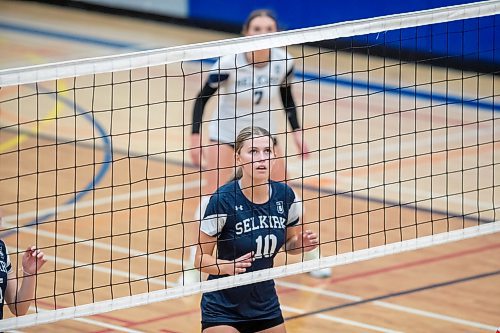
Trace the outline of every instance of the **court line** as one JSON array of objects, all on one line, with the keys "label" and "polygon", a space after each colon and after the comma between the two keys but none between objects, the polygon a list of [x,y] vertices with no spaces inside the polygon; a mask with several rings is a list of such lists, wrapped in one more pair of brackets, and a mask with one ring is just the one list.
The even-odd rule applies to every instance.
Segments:
[{"label": "court line", "polygon": [[[160,286],[165,288],[165,282],[167,283],[166,288],[175,287],[179,285],[177,282],[172,282],[166,281],[160,277],[156,277],[152,278],[144,275],[125,271],[113,268],[113,269],[100,266],[107,263],[100,263],[98,264],[79,261],[60,257],[56,257],[49,255],[45,254],[45,258],[49,261],[59,264],[68,265],[70,268],[92,270],[90,271],[95,272],[103,273],[109,275],[127,278],[130,280],[127,282],[143,282],[149,286],[149,283]],[[24,252],[16,248],[15,249],[19,254]],[[112,260],[108,263],[112,264]],[[60,296],[59,294],[54,296]]]},{"label": "court line", "polygon": [[[66,235],[60,232],[57,233],[40,229],[36,229],[21,227],[17,228],[17,224],[11,224],[19,219],[15,215],[3,217],[3,223],[5,227],[12,228],[17,231],[35,235],[42,236],[52,239],[56,238],[70,243],[74,243],[108,251],[112,251],[124,254],[140,257],[146,257],[144,252],[124,247],[119,246],[115,244],[111,245],[107,243],[96,241],[92,239],[86,239],[80,238],[75,235]],[[163,194],[186,189],[197,188],[201,185],[199,181],[192,181],[187,183],[169,185],[166,187],[159,187],[148,190],[133,192],[95,200],[80,201],[76,204],[78,208],[83,207],[93,207],[97,204],[116,203],[122,201],[127,201],[131,198],[137,198],[146,197],[152,194]],[[148,254],[147,258],[163,263],[167,262],[182,266],[183,261],[181,260],[156,254]],[[61,205],[61,209],[57,209],[57,212],[72,211],[75,204]],[[22,217],[27,218],[38,215],[38,211],[24,213]],[[53,208],[49,208],[42,213],[49,214],[55,210]]]},{"label": "court line", "polygon": [[[358,327],[375,331],[390,333],[399,332],[378,326],[374,325],[367,324],[362,322],[351,320],[329,315],[319,314],[315,317],[322,319],[331,321],[351,326]],[[175,317],[190,315],[194,313],[199,313],[199,309],[194,310],[190,310],[184,311],[162,316],[157,317],[142,321],[136,322],[129,324],[124,325],[127,327],[131,327],[148,324],[159,321],[169,320]],[[282,305],[281,307],[283,311],[291,312],[296,313],[304,313],[307,311],[300,309]],[[100,331],[96,331],[91,333],[102,333],[111,332],[108,330],[104,330]]]},{"label": "court line", "polygon": [[32,27],[25,24],[18,24],[14,23],[0,22],[0,29],[14,32],[46,37],[68,41],[114,48],[127,49],[141,51],[145,49],[137,48],[134,44],[107,39],[74,34],[74,33],[65,32],[50,30],[40,27]]},{"label": "court line", "polygon": [[[392,298],[415,293],[434,289],[442,287],[480,279],[500,275],[500,270],[495,271],[469,276],[467,277],[443,282],[406,290],[374,297],[364,299],[339,305],[316,310],[308,312],[309,313],[300,314],[287,318],[287,320],[291,320],[300,318],[325,312],[337,310],[368,303],[377,302],[384,299]],[[494,331],[496,327],[489,325],[458,319],[456,323],[466,324],[474,327],[490,331]],[[448,317],[439,315],[439,320]],[[394,305],[393,309],[397,309],[399,307]],[[414,314],[423,314],[418,311]]]},{"label": "court line", "polygon": [[[178,312],[173,313],[166,315],[152,318],[140,321],[133,322],[129,322],[129,323],[125,325],[128,327],[132,327],[140,325],[145,325],[160,321],[167,319],[171,319],[177,317],[182,317],[187,315],[191,315],[195,313],[199,313],[201,311],[198,309],[191,309],[189,310],[185,310]],[[104,331],[91,332],[94,333],[102,333],[111,332],[108,330],[102,330]],[[161,332],[176,332],[174,331],[167,331],[162,330]]]},{"label": "court line", "polygon": [[[115,324],[107,323],[87,318],[74,318],[70,320],[72,320],[80,322],[94,326],[102,327],[117,331],[129,333],[143,333],[143,331],[140,331],[131,329],[121,326]],[[41,308],[41,307],[37,305],[37,307],[31,306],[30,309],[34,312],[38,311],[39,312],[43,312],[52,311],[50,310]],[[44,303],[39,301],[38,301],[37,304]]]},{"label": "court line", "polygon": [[[167,185],[144,190],[136,191],[132,191],[122,194],[115,194],[111,196],[106,196],[102,198],[94,199],[90,200],[70,202],[59,206],[26,212],[18,215],[5,216],[3,220],[6,222],[17,222],[24,219],[36,217],[40,215],[54,215],[60,213],[76,210],[83,208],[93,207],[137,199],[155,195],[164,195],[168,193],[190,189],[198,188],[204,184],[197,180],[184,183],[166,184]],[[23,225],[18,228],[23,228],[28,225]],[[38,223],[43,225],[43,222]]]},{"label": "court line", "polygon": [[[18,146],[31,137],[28,134],[19,130],[16,136],[0,144],[0,154],[15,146]],[[37,124],[33,126],[29,129],[27,131],[33,135],[39,131],[41,126],[40,121],[56,120],[58,115],[58,110],[60,106],[59,101],[56,101],[56,104],[53,110],[52,110],[41,120],[37,120]],[[20,125],[17,126],[20,127]]]},{"label": "court line", "polygon": [[[382,268],[348,275],[341,277],[329,279],[328,284],[338,284],[338,283],[380,274],[384,274],[390,272],[442,261],[491,250],[500,248],[500,243],[496,243],[489,245],[480,247],[427,258],[398,264]],[[412,308],[379,301],[375,301],[373,304],[381,307],[390,308],[394,310],[416,314],[426,317],[452,322],[468,326],[484,328],[484,324],[444,315],[415,308]],[[288,282],[280,279],[275,281],[276,285],[285,288],[309,292],[330,297],[344,299],[355,302],[363,301],[362,297],[336,292],[315,287],[311,287],[298,283]],[[319,284],[324,286],[324,283]]]},{"label": "court line", "polygon": [[[493,222],[494,220],[486,218],[479,218],[472,215],[465,215],[442,210],[434,208],[432,209],[425,207],[418,206],[414,204],[404,203],[404,204],[398,201],[380,198],[372,198],[367,195],[363,195],[357,191],[352,192],[344,190],[340,190],[334,187],[333,189],[322,186],[317,186],[305,183],[305,182],[295,180],[288,183],[295,187],[321,193],[328,196],[333,195],[338,195],[350,198],[364,200],[368,200],[386,205],[404,205],[404,208],[410,209],[413,207],[419,211],[441,214],[451,218],[462,218],[473,222],[486,223]],[[150,160],[163,163],[171,164],[176,166],[189,168],[199,172],[199,167],[189,162],[185,161],[184,162],[169,158],[166,159],[156,155],[148,157]],[[131,152],[117,147],[113,147],[113,152],[127,156],[129,156]],[[90,143],[79,142],[79,145],[87,148],[93,149],[97,147]],[[54,139],[52,137],[41,134],[39,137],[50,139]],[[364,180],[352,180],[359,183]],[[138,157],[143,156],[138,153]],[[289,168],[292,164],[288,164]]]},{"label": "court line", "polygon": [[[329,315],[321,314],[323,313],[313,314],[314,317],[343,324],[370,330],[374,331],[390,333],[402,332],[398,331],[392,330],[378,326],[363,323],[347,319]],[[300,315],[304,315],[307,314],[307,311],[293,307],[281,305],[282,310],[289,312],[296,313]],[[296,319],[292,317],[285,317],[285,323],[289,320],[288,318]]]},{"label": "court line", "polygon": [[[85,111],[81,106],[62,95],[59,97],[57,91],[55,94],[57,100],[59,99],[70,108],[74,108],[76,112],[81,114],[98,132],[103,143],[104,156],[97,174],[93,178],[85,187],[83,190],[76,191],[75,196],[66,203],[77,202],[83,196],[92,190],[104,177],[107,172],[112,161],[112,148],[109,136],[102,125],[95,119],[93,115]],[[36,225],[54,215],[52,213],[48,213],[42,216],[38,216],[33,220],[22,226],[24,227],[28,227]],[[2,237],[7,237],[18,231],[14,229],[2,233]],[[58,206],[54,207],[57,211]]]},{"label": "court line", "polygon": [[[436,107],[446,105],[452,105],[465,106],[469,108],[475,108],[478,112],[479,110],[500,112],[500,104],[495,104],[491,102],[480,101],[486,98],[468,98],[467,96],[463,96],[463,98],[448,94],[444,95],[439,93],[424,91],[417,91],[419,86],[398,87],[385,84],[373,83],[365,83],[359,80],[339,78],[339,74],[333,77],[320,77],[316,75],[308,73],[303,73],[302,77],[310,82],[318,80],[318,82],[325,81],[335,85],[339,84],[340,85],[351,87],[354,89],[366,90],[366,94],[371,94],[368,96],[378,93],[389,93],[389,94],[407,98],[430,100],[432,107]],[[434,102],[443,103],[435,105]],[[488,96],[489,99],[494,96]]]},{"label": "court line", "polygon": [[107,328],[112,330],[130,333],[140,333],[144,332],[142,331],[131,329],[113,324],[105,323],[99,321],[86,318],[74,318],[76,319],[71,319],[77,321],[96,326],[99,326]]},{"label": "court line", "polygon": [[[423,207],[421,202],[419,208],[414,204],[380,198],[371,197],[367,195],[362,195],[360,190],[356,190],[350,193],[350,188],[346,189],[339,189],[338,187],[328,188],[321,186],[319,187],[298,181],[293,181],[292,184],[297,187],[302,187],[307,190],[318,191],[327,195],[338,195],[351,197],[364,200],[369,200],[383,204],[395,205],[399,205],[403,204],[409,208],[414,207],[420,211],[432,212],[445,215],[452,218],[462,218],[466,220],[470,220],[475,222],[484,223],[492,222],[494,219],[482,218],[478,218],[473,215],[468,214],[466,215],[428,207]],[[432,200],[445,200],[450,201],[460,206],[464,203],[474,207],[483,207],[487,209],[495,210],[494,203],[487,203],[465,198],[455,198],[461,193],[452,195],[444,194],[434,195]],[[182,162],[174,159],[165,159],[156,155],[148,157],[152,160],[168,163],[179,166],[187,167],[198,170],[198,167],[186,161]],[[353,183],[366,186],[367,179],[360,179],[356,177],[345,177],[337,176],[335,180],[340,180],[349,185]],[[398,188],[397,192],[405,193],[414,195],[419,194],[421,198],[426,198],[427,192],[423,191],[416,192],[411,189],[404,187]],[[295,165],[289,162],[288,168],[297,172],[302,172],[304,168],[303,164]],[[128,156],[130,152],[123,149],[113,147],[114,152]],[[96,148],[91,143],[78,143],[83,147]],[[50,139],[54,138],[44,135],[39,135],[39,137]],[[353,152],[354,154],[364,155],[368,152]],[[381,184],[370,182],[370,186],[378,186]],[[399,144],[394,144],[393,147],[399,147]],[[350,153],[342,153],[347,156]],[[393,187],[399,184],[392,184]]]},{"label": "court line", "polygon": [[456,251],[448,254],[430,257],[413,261],[400,263],[383,268],[366,271],[352,274],[342,277],[333,277],[329,279],[328,284],[335,284],[340,282],[349,281],[354,279],[363,278],[374,275],[405,269],[412,267],[416,267],[431,263],[435,263],[450,259],[459,258],[467,255],[479,253],[496,249],[500,248],[500,243],[495,243],[493,244],[474,248],[461,251]]}]

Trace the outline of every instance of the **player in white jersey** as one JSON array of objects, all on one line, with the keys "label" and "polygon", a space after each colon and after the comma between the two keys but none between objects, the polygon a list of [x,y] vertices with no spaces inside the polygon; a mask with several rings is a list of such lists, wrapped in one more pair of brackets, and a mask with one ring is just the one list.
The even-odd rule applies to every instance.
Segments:
[{"label": "player in white jersey", "polygon": [[[303,134],[298,121],[296,106],[291,92],[294,64],[292,56],[282,49],[266,49],[242,54],[221,57],[212,68],[203,88],[196,99],[193,116],[190,154],[194,164],[201,166],[202,156],[205,162],[202,178],[204,183],[200,205],[195,214],[195,220],[201,220],[210,195],[219,187],[230,179],[234,172],[235,160],[234,144],[236,136],[242,128],[249,126],[258,126],[267,130],[273,135],[277,134],[275,123],[276,113],[284,114],[280,109],[284,110],[290,126],[292,138],[301,156],[307,157],[309,152],[307,145],[303,141]],[[251,13],[243,27],[243,34],[247,36],[277,32],[277,22],[273,14],[266,10],[258,10]],[[218,98],[218,104],[212,115],[209,126],[210,143],[202,148],[202,138],[200,131],[206,103],[215,93]],[[276,147],[277,160],[270,179],[283,182],[286,178],[285,161],[279,143]],[[193,261],[196,247],[192,245],[188,266],[184,268],[190,269]],[[324,270],[317,275],[322,277],[329,276],[329,270]],[[318,256],[317,251],[313,256]]]},{"label": "player in white jersey", "polygon": [[[209,125],[209,137],[212,142],[233,145],[237,134],[244,128],[250,126],[259,126],[269,131],[273,135],[277,135],[273,110],[281,111],[281,105],[274,105],[276,101],[281,100],[287,109],[291,128],[295,130],[300,130],[295,107],[290,90],[293,77],[293,59],[288,53],[281,49],[270,49],[269,60],[260,65],[248,61],[246,53],[221,57],[215,64],[210,72],[206,85],[205,92],[218,92],[219,100],[217,109],[212,113],[212,118]],[[195,115],[193,132],[198,134],[200,121]],[[203,101],[199,99],[194,111],[198,112]],[[297,146],[301,144],[300,140],[296,142]],[[298,140],[302,139],[299,135]]]},{"label": "player in white jersey", "polygon": [[[17,316],[26,314],[34,297],[35,293],[36,274],[44,264],[46,260],[42,251],[33,246],[29,247],[25,252],[22,258],[22,271],[23,275],[22,284],[18,290],[18,282],[16,278],[16,274],[12,266],[9,256],[8,250],[3,240],[0,240],[0,320],[3,319],[3,306],[6,302],[10,311]],[[0,225],[2,218],[2,212],[0,209]]]}]

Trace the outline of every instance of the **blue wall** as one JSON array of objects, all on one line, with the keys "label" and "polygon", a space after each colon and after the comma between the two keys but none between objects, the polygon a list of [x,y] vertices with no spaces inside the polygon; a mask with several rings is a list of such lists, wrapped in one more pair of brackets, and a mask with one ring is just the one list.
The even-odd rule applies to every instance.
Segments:
[{"label": "blue wall", "polygon": [[[260,8],[272,9],[278,16],[280,26],[287,30],[379,16],[475,2],[471,0],[424,0],[416,1],[372,0],[349,0],[345,1],[321,0],[275,0],[271,1],[257,0],[248,1],[238,0],[189,0],[189,18],[197,20],[220,22],[226,24],[241,25],[252,10]],[[380,43],[397,48],[402,48],[410,52],[428,52],[438,55],[450,55],[472,61],[477,60],[488,62],[500,63],[500,52],[498,48],[500,44],[500,18],[494,17],[484,18],[430,26],[417,29],[409,29],[387,32],[381,40],[380,35],[366,36],[357,41],[373,43]],[[466,31],[462,33],[464,26]]]}]

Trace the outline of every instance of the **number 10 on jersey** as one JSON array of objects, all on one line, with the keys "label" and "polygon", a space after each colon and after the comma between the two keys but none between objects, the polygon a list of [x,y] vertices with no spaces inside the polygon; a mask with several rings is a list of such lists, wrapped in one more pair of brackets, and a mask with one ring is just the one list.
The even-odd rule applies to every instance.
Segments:
[{"label": "number 10 on jersey", "polygon": [[276,250],[277,244],[277,238],[274,234],[270,234],[263,236],[261,235],[256,239],[257,247],[256,251],[255,256],[256,259],[264,257],[269,257],[273,256]]}]

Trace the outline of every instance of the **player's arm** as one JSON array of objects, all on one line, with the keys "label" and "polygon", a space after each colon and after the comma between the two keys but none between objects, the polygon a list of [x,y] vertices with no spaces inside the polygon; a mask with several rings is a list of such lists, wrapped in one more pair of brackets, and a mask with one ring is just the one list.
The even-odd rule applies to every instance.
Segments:
[{"label": "player's arm", "polygon": [[200,130],[205,106],[209,99],[215,92],[217,89],[210,86],[209,80],[207,82],[196,98],[193,113],[192,126],[191,143],[191,147],[190,151],[192,162],[196,165],[201,165],[201,139]]},{"label": "player's arm", "polygon": [[310,251],[318,246],[318,242],[317,235],[310,230],[304,230],[300,222],[300,217],[303,213],[302,201],[297,197],[295,193],[289,186],[286,187],[287,199],[288,202],[292,202],[288,210],[288,213],[286,227],[286,233],[285,252],[292,254],[299,254]]},{"label": "player's arm", "polygon": [[286,78],[285,82],[280,86],[280,93],[286,115],[293,132],[292,133],[294,141],[301,155],[307,157],[309,153],[309,149],[303,140],[303,133],[300,126],[298,121],[297,110],[295,102],[293,96],[290,82],[292,81],[293,73],[293,65],[289,71]]},{"label": "player's arm", "polygon": [[290,254],[299,254],[310,251],[314,249],[318,246],[318,239],[316,233],[310,230],[303,230],[302,225],[295,225],[297,226],[286,227],[286,236],[285,251]]},{"label": "player's arm", "polygon": [[208,101],[217,90],[217,87],[213,87],[213,85],[210,78],[209,78],[202,89],[199,93],[196,98],[193,112],[192,127],[192,134],[199,134],[202,122],[203,115],[206,104]]},{"label": "player's arm", "polygon": [[254,256],[253,251],[233,260],[223,260],[214,255],[214,250],[216,246],[218,236],[224,228],[227,218],[229,214],[234,215],[234,211],[228,212],[227,205],[224,205],[224,199],[217,193],[212,195],[205,211],[204,218],[200,221],[199,242],[196,253],[194,266],[201,271],[213,275],[234,275],[244,273],[249,266],[250,268]]},{"label": "player's arm", "polygon": [[246,272],[246,269],[252,265],[254,254],[253,252],[248,253],[232,261],[217,259],[214,254],[215,245],[217,241],[217,237],[208,235],[201,231],[199,239],[199,243],[196,254],[194,266],[202,272],[213,275],[237,275]]},{"label": "player's arm", "polygon": [[213,73],[209,75],[209,76],[204,86],[197,96],[195,102],[193,113],[192,123],[191,148],[190,152],[193,163],[197,165],[201,165],[201,139],[200,131],[202,124],[203,115],[206,104],[218,89],[220,83],[228,78],[229,74]]},{"label": "player's arm", "polygon": [[18,280],[13,270],[9,271],[7,285],[5,293],[5,299],[11,312],[17,316],[26,314],[34,297],[36,278],[36,274],[47,260],[44,257],[44,253],[32,246],[25,251],[22,261],[23,270],[23,277],[21,285],[18,291]]}]

